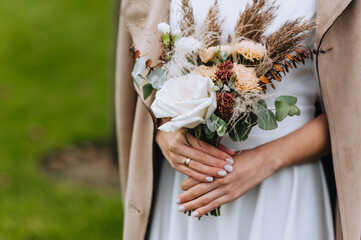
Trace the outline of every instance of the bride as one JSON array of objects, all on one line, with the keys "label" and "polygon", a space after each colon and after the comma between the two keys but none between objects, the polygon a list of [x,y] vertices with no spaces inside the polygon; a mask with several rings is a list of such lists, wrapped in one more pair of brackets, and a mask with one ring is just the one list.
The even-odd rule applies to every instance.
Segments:
[{"label": "bride", "polygon": [[[129,72],[133,65],[127,56],[129,47],[132,43],[150,58],[155,59],[159,56],[158,44],[152,44],[150,33],[143,30],[147,27],[156,26],[159,22],[164,21],[169,13],[173,31],[179,21],[176,8],[181,1],[171,0],[172,9],[168,12],[169,0],[144,0],[135,2],[124,0],[122,6],[118,55],[117,95],[117,129],[120,158],[121,179],[125,210],[124,229],[124,239],[172,239],[334,239],[331,209],[323,171],[319,158],[330,151],[330,139],[326,113],[314,118],[315,110],[314,103],[320,96],[313,62],[309,62],[289,74],[276,88],[275,94],[286,93],[297,97],[302,114],[280,124],[279,128],[271,132],[262,132],[254,128],[247,142],[233,143],[225,136],[219,149],[203,143],[200,148],[194,139],[190,139],[191,147],[186,144],[182,132],[168,133],[153,130],[153,120],[147,109],[150,103],[136,98]],[[358,115],[346,117],[352,126],[347,127],[335,116],[342,113],[344,121],[347,111],[353,111],[341,96],[353,91],[357,71],[347,71],[347,66],[341,70],[329,59],[333,54],[320,57],[319,66],[321,79],[328,88],[323,88],[328,116],[332,115],[330,128],[335,156],[336,175],[340,192],[339,200],[343,234],[352,238],[359,238],[358,224],[360,220],[357,203],[360,185],[356,179],[360,165],[355,160],[359,159],[358,151],[348,151],[347,164],[345,169],[343,163],[345,151],[339,147],[348,145],[349,149],[358,142],[358,134],[352,134],[354,123],[358,122]],[[330,27],[333,38],[323,40],[331,47],[340,37],[331,29],[341,29],[355,38],[359,38],[351,24],[347,25],[351,30],[343,27],[350,22],[345,16],[354,16],[360,6],[352,3],[346,13],[342,13],[351,1],[341,0],[330,1],[319,0],[320,20],[319,40]],[[271,33],[285,21],[300,17],[310,20],[316,16],[316,0],[276,0],[279,7],[276,18],[267,31]],[[224,39],[231,33],[238,15],[248,1],[244,0],[219,0],[220,17],[224,20],[222,24]],[[214,0],[192,0],[196,22],[201,23]],[[351,50],[356,41],[345,37],[346,44],[337,44],[339,55],[347,54],[352,58]],[[347,79],[337,91],[331,83],[337,80],[326,69],[325,64],[334,68],[333,74],[340,75]],[[221,217],[202,216],[222,204]],[[316,39],[312,34],[305,44],[312,47]],[[332,25],[338,15],[343,22],[342,28],[338,24]],[[193,218],[181,213],[194,208]],[[335,145],[335,139],[341,135],[344,143]],[[131,24],[128,35],[122,30]],[[186,158],[190,159],[187,167],[182,163]],[[361,102],[356,93],[353,100]],[[324,9],[337,9],[329,13]],[[340,130],[336,131],[334,127],[335,122]]]},{"label": "bride", "polygon": [[[200,147],[194,138],[190,139],[191,148],[185,141],[183,131],[172,133],[157,131],[155,139],[161,150],[165,159],[161,169],[159,186],[150,227],[150,240],[182,239],[197,240],[203,239],[286,240],[306,239],[311,240],[334,239],[332,214],[326,182],[321,163],[319,159],[330,150],[327,118],[325,113],[315,118],[315,103],[319,96],[319,91],[313,62],[309,61],[286,76],[283,82],[277,85],[275,90],[267,91],[273,95],[284,93],[296,96],[302,113],[300,117],[288,119],[275,130],[267,132],[254,128],[246,141],[239,143],[234,142],[227,136],[223,138],[220,150],[203,142]],[[310,21],[316,16],[316,0],[299,1],[293,0],[277,0],[277,16],[267,30],[266,35],[276,30],[286,21],[302,17]],[[245,8],[247,1],[231,0],[220,0],[218,4],[219,14],[223,20],[222,25],[223,41],[232,33],[241,11]],[[198,0],[191,2],[196,23],[201,24],[204,20],[210,7],[215,7],[212,0]],[[181,19],[178,10],[182,0],[172,0],[171,4],[170,19],[172,30],[177,29]],[[204,215],[222,205],[220,217],[204,216]],[[305,43],[314,47],[315,37],[312,33]],[[192,218],[183,213],[193,209]],[[189,162],[186,167],[183,163],[185,158]]]}]

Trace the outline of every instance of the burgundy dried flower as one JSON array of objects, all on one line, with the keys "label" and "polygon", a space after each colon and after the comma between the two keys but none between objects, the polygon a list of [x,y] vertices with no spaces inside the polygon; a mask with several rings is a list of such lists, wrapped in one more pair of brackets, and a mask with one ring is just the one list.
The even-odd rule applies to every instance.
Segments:
[{"label": "burgundy dried flower", "polygon": [[217,104],[216,115],[222,118],[226,118],[233,113],[234,109],[233,107],[234,103],[235,100],[233,95],[231,93],[225,92],[223,93],[218,93],[217,96],[216,101],[217,99]]},{"label": "burgundy dried flower", "polygon": [[218,64],[217,69],[218,67],[218,69],[216,73],[216,78],[217,80],[221,80],[223,84],[228,84],[228,82],[231,78],[233,74],[233,63],[229,60],[225,61],[225,62]]}]

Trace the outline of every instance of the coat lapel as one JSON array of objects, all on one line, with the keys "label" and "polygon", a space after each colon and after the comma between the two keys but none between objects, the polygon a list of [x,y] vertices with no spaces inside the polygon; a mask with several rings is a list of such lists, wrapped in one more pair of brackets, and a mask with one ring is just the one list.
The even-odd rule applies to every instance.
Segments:
[{"label": "coat lapel", "polygon": [[319,45],[321,42],[323,37],[328,30],[333,24],[341,13],[345,10],[352,0],[318,0],[317,15],[318,26],[317,27],[317,44]]},{"label": "coat lapel", "polygon": [[[122,12],[125,25],[131,36],[132,41],[136,49],[140,51],[142,56],[148,59],[151,59],[153,63],[152,65],[156,65],[161,54],[160,40],[160,35],[157,30],[158,23],[163,22],[168,22],[169,8],[169,0],[125,0],[123,3]],[[156,119],[151,111],[150,106],[154,99],[155,91],[153,93],[145,102],[143,99],[143,94],[142,87],[145,82],[144,80],[139,89],[134,83],[134,88],[149,111],[152,115],[154,121],[156,124]]]}]

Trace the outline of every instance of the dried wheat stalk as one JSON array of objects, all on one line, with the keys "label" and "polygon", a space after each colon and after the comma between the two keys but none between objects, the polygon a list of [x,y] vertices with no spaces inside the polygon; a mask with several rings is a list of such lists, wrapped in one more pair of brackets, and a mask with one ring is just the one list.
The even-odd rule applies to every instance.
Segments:
[{"label": "dried wheat stalk", "polygon": [[275,12],[278,7],[275,6],[275,1],[270,4],[266,4],[268,0],[253,0],[253,4],[247,4],[245,11],[241,14],[239,20],[238,20],[234,30],[234,35],[235,39],[247,38],[255,41],[260,42],[265,30],[267,26],[271,23],[275,16]]}]

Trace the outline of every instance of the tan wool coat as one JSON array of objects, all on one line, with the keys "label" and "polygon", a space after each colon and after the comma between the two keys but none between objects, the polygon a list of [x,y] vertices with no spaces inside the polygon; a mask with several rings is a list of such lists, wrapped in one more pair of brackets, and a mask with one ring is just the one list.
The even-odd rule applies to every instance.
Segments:
[{"label": "tan wool coat", "polygon": [[[359,147],[361,140],[361,72],[361,0],[318,0],[318,9],[317,44],[320,49],[333,49],[326,54],[320,55],[317,59],[317,63],[324,103],[328,117],[337,190],[336,227],[337,240],[360,240],[361,230],[361,151]],[[153,184],[153,169],[158,168],[154,160],[155,150],[154,136],[155,128],[154,119],[148,110],[153,97],[145,102],[137,94],[142,94],[134,85],[130,74],[134,63],[127,51],[133,42],[142,55],[152,59],[154,64],[160,53],[159,44],[156,33],[157,23],[167,20],[169,8],[169,0],[123,0],[121,4],[117,54],[116,75],[116,117],[121,183],[125,211],[123,236],[123,240],[139,240],[144,239],[146,232],[152,204]]]}]

